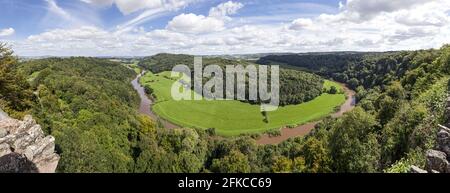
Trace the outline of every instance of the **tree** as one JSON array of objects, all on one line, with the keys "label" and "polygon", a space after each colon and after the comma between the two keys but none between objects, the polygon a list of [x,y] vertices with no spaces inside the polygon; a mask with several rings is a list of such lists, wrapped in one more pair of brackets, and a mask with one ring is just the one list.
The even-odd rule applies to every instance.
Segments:
[{"label": "tree", "polygon": [[0,108],[10,114],[10,116],[17,118],[21,118],[32,106],[33,94],[31,88],[29,84],[21,73],[16,70],[18,62],[17,58],[13,56],[14,52],[9,48],[8,48],[6,44],[0,43]]},{"label": "tree", "polygon": [[426,140],[421,140],[416,138],[425,138],[430,136],[414,136],[414,131],[418,129],[428,113],[427,109],[422,105],[419,104],[411,105],[405,102],[393,119],[386,125],[382,131],[383,164],[387,166],[393,163],[398,160],[412,149],[416,148],[416,143],[415,145],[414,140],[418,140],[426,142]]},{"label": "tree", "polygon": [[353,78],[349,80],[348,85],[349,83],[350,88],[355,89],[360,85],[360,82],[357,80],[359,79]]},{"label": "tree", "polygon": [[293,171],[291,172],[298,173],[303,173],[307,171],[307,168],[306,163],[304,158],[300,156],[301,157],[298,157],[294,158],[292,169]]},{"label": "tree", "polygon": [[224,157],[220,159],[214,159],[211,167],[213,172],[224,173],[246,173],[250,172],[250,168],[249,164],[248,159],[245,155],[238,151],[234,150],[232,150],[229,154]]},{"label": "tree", "polygon": [[320,173],[329,172],[331,171],[330,166],[331,161],[329,157],[329,153],[322,141],[320,141],[313,137],[309,137],[304,143],[301,150],[303,156],[305,161],[305,165],[307,166],[307,170],[305,171],[312,173]]},{"label": "tree", "polygon": [[[274,158],[274,162],[272,166],[272,172],[279,173],[288,173],[292,172],[293,167],[293,163],[291,159],[288,158],[283,156],[279,156]],[[300,164],[302,163],[298,163],[296,164]],[[301,166],[300,167],[301,169]]]},{"label": "tree", "polygon": [[330,91],[329,89],[329,94],[337,94],[338,93],[338,89],[334,86],[331,86]]},{"label": "tree", "polygon": [[329,145],[331,158],[333,161],[333,169],[337,172],[374,172],[379,171],[380,147],[377,140],[377,136],[375,130],[377,123],[372,115],[368,114],[361,108],[357,107],[351,112],[345,115],[335,124],[330,137]]}]

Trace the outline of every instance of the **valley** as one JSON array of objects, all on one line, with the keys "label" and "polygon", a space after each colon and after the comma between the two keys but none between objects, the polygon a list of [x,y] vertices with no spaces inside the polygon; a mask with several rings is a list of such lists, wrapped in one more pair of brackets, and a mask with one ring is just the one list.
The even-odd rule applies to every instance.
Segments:
[{"label": "valley", "polygon": [[[338,107],[344,103],[346,97],[352,100],[353,96],[348,93],[331,94],[325,93],[310,101],[297,105],[292,105],[281,107],[277,110],[273,112],[267,112],[268,122],[264,122],[264,118],[261,114],[259,106],[237,101],[208,101],[204,100],[198,101],[174,101],[170,95],[170,90],[174,80],[170,78],[170,72],[165,72],[154,74],[148,71],[140,80],[142,85],[151,87],[153,91],[152,94],[156,100],[152,107],[153,111],[162,118],[178,125],[185,127],[204,129],[214,128],[218,135],[230,137],[245,134],[255,134],[276,130],[287,126],[294,128],[312,121],[316,121],[334,112],[336,107]],[[334,86],[341,90],[348,90],[347,88],[329,81],[325,81],[324,85],[329,87]],[[191,90],[193,95],[197,94]]]},{"label": "valley", "polygon": [[[257,63],[286,63],[296,69],[280,69],[280,83],[281,105],[278,111],[262,113],[257,101],[173,101],[169,90],[176,78],[171,78],[167,70],[175,64],[187,61],[192,56],[163,54],[125,61],[83,57],[35,59],[20,62],[7,52],[4,59],[0,59],[0,72],[7,75],[0,77],[0,106],[10,117],[21,119],[25,115],[31,115],[42,127],[44,134],[55,136],[55,151],[60,157],[56,172],[67,172],[88,173],[92,172],[139,173],[248,173],[285,172],[289,173],[368,172],[384,172],[395,173],[408,172],[411,165],[423,168],[425,164],[425,151],[433,147],[438,126],[448,120],[445,107],[449,88],[449,46],[437,49],[401,52],[351,54],[334,53],[273,56],[262,57]],[[206,63],[232,64],[237,61],[218,58],[207,58]],[[314,65],[310,66],[304,61],[312,61]],[[241,60],[239,64],[249,64]]]}]

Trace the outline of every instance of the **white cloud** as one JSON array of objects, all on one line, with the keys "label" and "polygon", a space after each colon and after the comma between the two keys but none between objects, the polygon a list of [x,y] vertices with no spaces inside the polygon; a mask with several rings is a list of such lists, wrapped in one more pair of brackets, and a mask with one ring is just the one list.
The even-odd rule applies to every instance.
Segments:
[{"label": "white cloud", "polygon": [[226,17],[230,15],[236,14],[238,10],[244,7],[244,5],[243,4],[238,2],[228,1],[229,2],[223,3],[221,4],[216,7],[211,8],[209,12],[209,16],[211,17],[215,17],[219,18]]},{"label": "white cloud", "polygon": [[350,17],[347,19],[362,20],[368,20],[373,18],[381,13],[388,13],[396,11],[410,8],[421,4],[431,2],[435,0],[347,0],[346,4],[341,3],[340,7],[344,14],[348,15]]},{"label": "white cloud", "polygon": [[57,26],[58,27],[78,27],[88,25],[97,25],[101,23],[99,18],[97,14],[94,10],[80,7],[70,6],[63,8],[58,5],[56,0],[44,0],[47,4],[47,13],[45,17],[41,21],[41,25],[46,26],[53,27]]},{"label": "white cloud", "polygon": [[313,26],[313,21],[310,19],[300,18],[295,20],[294,20],[289,27],[290,29],[295,30],[301,30],[309,28],[312,26]]},{"label": "white cloud", "polygon": [[175,17],[168,23],[167,28],[168,29],[173,31],[189,33],[205,33],[210,32],[219,31],[224,29],[224,22],[221,20],[211,17],[206,17],[202,15],[196,15],[191,13],[189,14],[182,14]]},{"label": "white cloud", "polygon": [[73,20],[72,16],[67,12],[61,8],[56,4],[55,0],[46,0],[46,1],[48,4],[48,10],[53,13],[54,13],[60,17],[61,17],[67,20]]},{"label": "white cloud", "polygon": [[8,28],[6,29],[1,29],[0,32],[0,37],[4,37],[13,35],[15,32],[16,31],[12,28]]},{"label": "white cloud", "polygon": [[[241,23],[241,17],[230,17],[243,7],[237,3],[227,2],[210,9],[208,16],[190,13],[186,13],[176,16],[162,29],[153,29],[149,31],[135,27],[144,22],[167,12],[165,7],[152,9],[147,7],[136,18],[121,26],[116,30],[109,31],[98,27],[84,26],[78,26],[68,29],[56,29],[31,36],[23,41],[16,41],[13,45],[21,55],[150,55],[162,52],[197,54],[222,54],[268,52],[300,52],[323,51],[375,51],[420,49],[438,47],[445,43],[450,43],[450,5],[447,0],[413,1],[399,0],[405,4],[394,3],[383,0],[350,0],[341,4],[341,10],[334,14],[312,15],[300,15],[293,17],[288,21]],[[97,5],[108,5],[109,1],[105,0],[101,2],[97,0]]]},{"label": "white cloud", "polygon": [[244,4],[228,1],[210,9],[209,16],[197,15],[192,13],[186,14],[181,14],[173,18],[168,24],[166,28],[170,30],[179,32],[200,34],[201,33],[207,33],[220,31],[225,29],[225,22],[232,20],[227,16],[231,15],[236,14],[238,10],[242,8]]},{"label": "white cloud", "polygon": [[155,9],[159,9],[163,8],[167,10],[176,9],[183,7],[196,0],[80,0],[83,1],[83,2],[99,6],[110,6],[114,3],[120,11],[124,14],[128,14],[143,10]]},{"label": "white cloud", "polygon": [[[404,10],[398,11],[397,13],[393,14],[393,16],[396,22],[404,25],[411,26],[443,26],[449,23],[450,21],[448,15],[444,12],[446,11],[440,11],[433,8],[432,7],[428,8],[424,6],[423,6],[416,8],[416,11]],[[432,9],[434,9],[434,11],[428,11]]]}]

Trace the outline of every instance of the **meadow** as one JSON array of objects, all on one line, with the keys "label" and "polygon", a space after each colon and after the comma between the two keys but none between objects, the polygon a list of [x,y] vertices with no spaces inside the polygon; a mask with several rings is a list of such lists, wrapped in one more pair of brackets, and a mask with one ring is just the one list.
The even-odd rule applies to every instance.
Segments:
[{"label": "meadow", "polygon": [[[345,94],[329,94],[325,93],[311,101],[297,105],[291,105],[279,108],[275,111],[267,113],[268,117],[268,121],[264,121],[264,117],[261,112],[259,105],[253,105],[237,101],[226,101],[222,100],[208,101],[204,100],[198,101],[177,101],[173,100],[170,93],[172,85],[176,79],[170,77],[170,72],[164,72],[157,74],[148,72],[141,79],[141,84],[150,86],[153,90],[153,94],[156,101],[152,108],[154,112],[164,119],[181,126],[185,127],[205,129],[211,128],[215,128],[217,134],[223,136],[235,136],[246,133],[260,133],[288,126],[298,125],[320,119],[334,112],[336,108],[345,102]],[[329,90],[329,87],[334,86],[339,90],[343,90],[339,84],[329,81],[325,81],[324,88]]]}]

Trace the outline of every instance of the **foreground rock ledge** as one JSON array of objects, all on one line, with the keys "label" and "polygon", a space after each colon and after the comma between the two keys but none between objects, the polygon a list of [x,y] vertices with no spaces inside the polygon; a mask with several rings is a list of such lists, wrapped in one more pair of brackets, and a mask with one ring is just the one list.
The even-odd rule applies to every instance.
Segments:
[{"label": "foreground rock ledge", "polygon": [[23,121],[10,118],[6,118],[0,119],[0,173],[54,173],[60,158],[55,152],[55,140],[53,136],[45,136],[40,125],[36,124],[35,120],[30,116],[26,116]]}]

